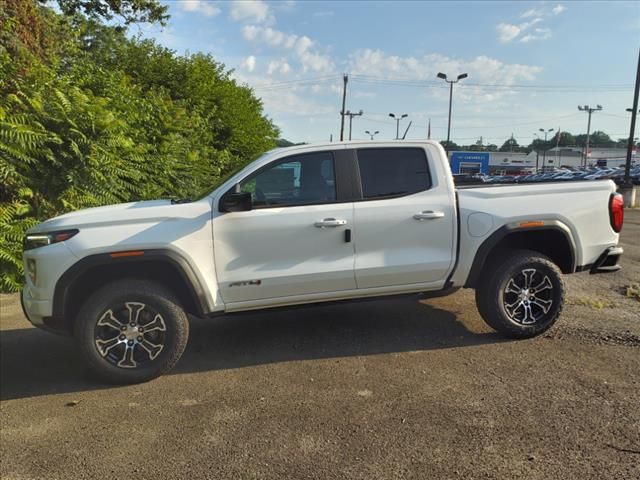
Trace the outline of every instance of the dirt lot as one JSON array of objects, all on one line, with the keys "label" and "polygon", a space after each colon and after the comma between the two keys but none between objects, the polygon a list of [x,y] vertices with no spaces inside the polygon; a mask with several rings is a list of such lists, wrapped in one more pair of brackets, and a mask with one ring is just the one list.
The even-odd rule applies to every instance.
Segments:
[{"label": "dirt lot", "polygon": [[596,276],[581,274],[568,277],[569,303],[558,325],[543,337],[525,341],[504,341],[483,324],[475,309],[472,291],[461,291],[450,297],[420,302],[398,300],[334,306],[213,320],[194,320],[188,350],[174,373],[144,385],[108,388],[91,381],[70,341],[32,328],[22,316],[16,296],[1,296],[0,471],[1,479],[140,478],[363,478],[640,479],[640,301],[624,296],[627,285],[640,282],[640,211],[628,212],[622,241],[626,252],[621,273]]}]

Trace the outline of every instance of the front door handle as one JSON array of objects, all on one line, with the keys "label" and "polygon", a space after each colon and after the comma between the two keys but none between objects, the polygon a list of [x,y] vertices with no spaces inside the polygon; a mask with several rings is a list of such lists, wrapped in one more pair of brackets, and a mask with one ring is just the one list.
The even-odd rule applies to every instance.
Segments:
[{"label": "front door handle", "polygon": [[413,215],[414,219],[422,221],[423,220],[428,220],[442,218],[445,216],[445,212],[435,211],[423,211]]},{"label": "front door handle", "polygon": [[343,219],[329,218],[325,218],[324,220],[318,221],[314,223],[314,226],[318,228],[333,228],[343,226],[347,224],[347,221]]}]

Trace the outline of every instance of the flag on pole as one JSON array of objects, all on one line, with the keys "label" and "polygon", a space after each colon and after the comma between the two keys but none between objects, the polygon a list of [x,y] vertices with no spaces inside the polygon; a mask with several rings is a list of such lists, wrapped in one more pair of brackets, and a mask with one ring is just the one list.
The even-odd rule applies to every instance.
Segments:
[{"label": "flag on pole", "polygon": [[430,117],[428,123],[428,127],[427,136],[429,140],[431,137],[431,124]]}]

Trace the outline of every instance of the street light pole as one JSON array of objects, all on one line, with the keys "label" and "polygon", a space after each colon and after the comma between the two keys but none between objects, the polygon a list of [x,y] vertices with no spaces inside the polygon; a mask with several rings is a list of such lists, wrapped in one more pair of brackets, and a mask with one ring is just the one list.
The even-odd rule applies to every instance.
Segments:
[{"label": "street light pole", "polygon": [[582,106],[578,106],[579,111],[586,111],[588,114],[588,126],[587,131],[586,146],[584,156],[584,166],[586,167],[587,163],[587,159],[589,152],[590,135],[590,131],[591,117],[592,113],[602,110],[602,106],[598,105],[594,108],[589,107],[589,105]]},{"label": "street light pole", "polygon": [[456,80],[448,80],[446,74],[439,72],[436,77],[441,79],[448,83],[450,88],[449,97],[448,125],[447,134],[447,140],[446,151],[449,151],[450,136],[451,126],[452,104],[453,84],[458,82],[463,79],[468,77],[467,73],[464,73],[457,76]]},{"label": "street light pole", "polygon": [[[535,148],[536,154],[536,173],[539,173],[539,149],[537,148]],[[538,134],[534,132],[534,139],[532,143],[533,144],[535,144],[536,137],[539,138]]]},{"label": "street light pole", "polygon": [[546,130],[540,127],[539,131],[544,133],[544,142],[545,142],[543,146],[543,172],[546,165],[546,161],[547,141],[547,134],[555,130],[552,128]]},{"label": "street light pole", "polygon": [[408,115],[409,114],[404,114],[397,116],[395,114],[391,113],[389,113],[389,117],[394,118],[396,122],[396,138],[394,139],[398,140],[399,138],[399,124],[401,120],[402,119],[407,117]]},{"label": "street light pole", "polygon": [[638,106],[640,91],[640,53],[639,51],[634,93],[633,106],[631,109],[631,115],[630,130],[628,142],[625,166],[624,187],[631,192],[630,197],[630,202],[624,202],[633,207],[633,186],[630,179],[630,169],[632,156],[634,145],[634,140],[636,121],[636,116],[638,112]]},{"label": "street light pole", "polygon": [[375,135],[376,135],[380,132],[376,130],[373,133],[368,130],[366,130],[365,133],[366,134],[370,136],[370,140],[374,140]]}]

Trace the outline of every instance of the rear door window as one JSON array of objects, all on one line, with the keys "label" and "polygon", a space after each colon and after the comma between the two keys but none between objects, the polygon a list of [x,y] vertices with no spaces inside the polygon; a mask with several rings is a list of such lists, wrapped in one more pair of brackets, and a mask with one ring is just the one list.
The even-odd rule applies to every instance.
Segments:
[{"label": "rear door window", "polygon": [[371,149],[357,149],[358,164],[364,199],[376,199],[408,195],[429,189],[431,185],[427,159],[425,151],[420,148],[371,148]]}]

